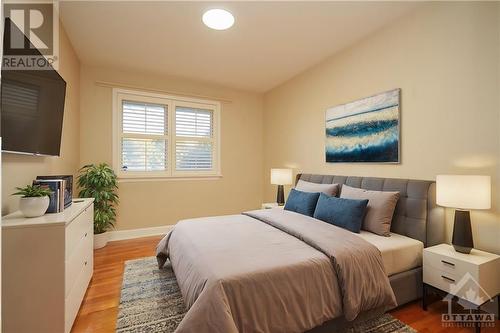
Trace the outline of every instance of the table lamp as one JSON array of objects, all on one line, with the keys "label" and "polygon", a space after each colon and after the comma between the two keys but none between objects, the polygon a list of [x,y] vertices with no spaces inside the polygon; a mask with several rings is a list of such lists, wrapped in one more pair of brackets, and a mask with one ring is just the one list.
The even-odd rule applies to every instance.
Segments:
[{"label": "table lamp", "polygon": [[284,197],[284,185],[288,185],[292,184],[292,169],[271,169],[271,184],[278,185],[277,200],[277,202],[279,206],[283,206],[285,202]]},{"label": "table lamp", "polygon": [[454,225],[453,229],[452,244],[456,251],[468,254],[474,246],[473,239],[470,216],[470,209],[491,209],[491,177],[478,175],[438,175],[436,178],[436,203],[441,206],[455,208]]}]

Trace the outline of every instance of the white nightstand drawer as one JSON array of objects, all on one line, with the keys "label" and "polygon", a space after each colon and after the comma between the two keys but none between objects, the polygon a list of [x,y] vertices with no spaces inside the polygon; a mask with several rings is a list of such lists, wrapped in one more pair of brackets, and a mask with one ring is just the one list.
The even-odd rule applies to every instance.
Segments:
[{"label": "white nightstand drawer", "polygon": [[446,273],[451,274],[459,278],[463,277],[466,273],[470,273],[475,279],[478,279],[478,266],[472,263],[462,261],[446,256],[441,255],[428,251],[424,251],[423,256],[423,262],[424,266],[431,267],[435,269]]},{"label": "white nightstand drawer", "polygon": [[460,278],[455,275],[455,274],[438,270],[437,269],[424,266],[423,273],[423,282],[446,292],[449,293],[452,291],[451,288],[452,285],[459,281]]},{"label": "white nightstand drawer", "polygon": [[481,305],[482,304],[492,297],[497,296],[486,294],[483,288],[482,288],[472,280],[466,278],[462,280],[465,276],[457,276],[448,272],[441,271],[434,269],[424,269],[424,275],[423,279],[425,283],[437,288],[445,292],[466,300],[477,305]]}]

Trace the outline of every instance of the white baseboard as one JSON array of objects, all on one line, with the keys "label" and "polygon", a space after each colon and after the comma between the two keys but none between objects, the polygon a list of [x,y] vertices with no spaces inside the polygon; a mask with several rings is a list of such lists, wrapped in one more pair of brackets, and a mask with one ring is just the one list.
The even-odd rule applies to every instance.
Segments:
[{"label": "white baseboard", "polygon": [[117,230],[109,232],[109,241],[124,240],[151,236],[164,235],[170,231],[173,227],[174,226],[170,225],[165,226],[155,227],[135,229],[125,230]]}]

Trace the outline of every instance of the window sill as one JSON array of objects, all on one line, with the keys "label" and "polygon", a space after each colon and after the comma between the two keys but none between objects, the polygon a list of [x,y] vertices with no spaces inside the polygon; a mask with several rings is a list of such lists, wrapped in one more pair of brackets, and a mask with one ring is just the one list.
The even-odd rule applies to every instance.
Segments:
[{"label": "window sill", "polygon": [[139,176],[127,177],[122,177],[118,176],[118,183],[141,182],[147,182],[170,181],[182,181],[215,180],[220,180],[224,176],[221,174],[217,175],[210,175],[188,176],[171,176],[143,177]]}]

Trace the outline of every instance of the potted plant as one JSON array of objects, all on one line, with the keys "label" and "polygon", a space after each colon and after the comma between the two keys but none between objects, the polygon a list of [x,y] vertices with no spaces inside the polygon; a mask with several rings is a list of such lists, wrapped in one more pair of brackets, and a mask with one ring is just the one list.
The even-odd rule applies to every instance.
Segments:
[{"label": "potted plant", "polygon": [[43,188],[38,185],[28,185],[22,188],[18,187],[15,189],[19,192],[13,193],[13,195],[21,195],[19,208],[22,213],[25,217],[38,217],[44,215],[49,206],[50,200],[49,196],[53,192],[47,188]]},{"label": "potted plant", "polygon": [[105,163],[86,165],[80,169],[80,174],[78,177],[78,185],[80,188],[79,197],[90,197],[94,198],[94,249],[102,248],[106,245],[109,238],[108,230],[113,227],[116,219],[116,212],[115,205],[118,204],[118,195],[115,193],[117,189],[117,179],[116,175],[111,167]]}]

